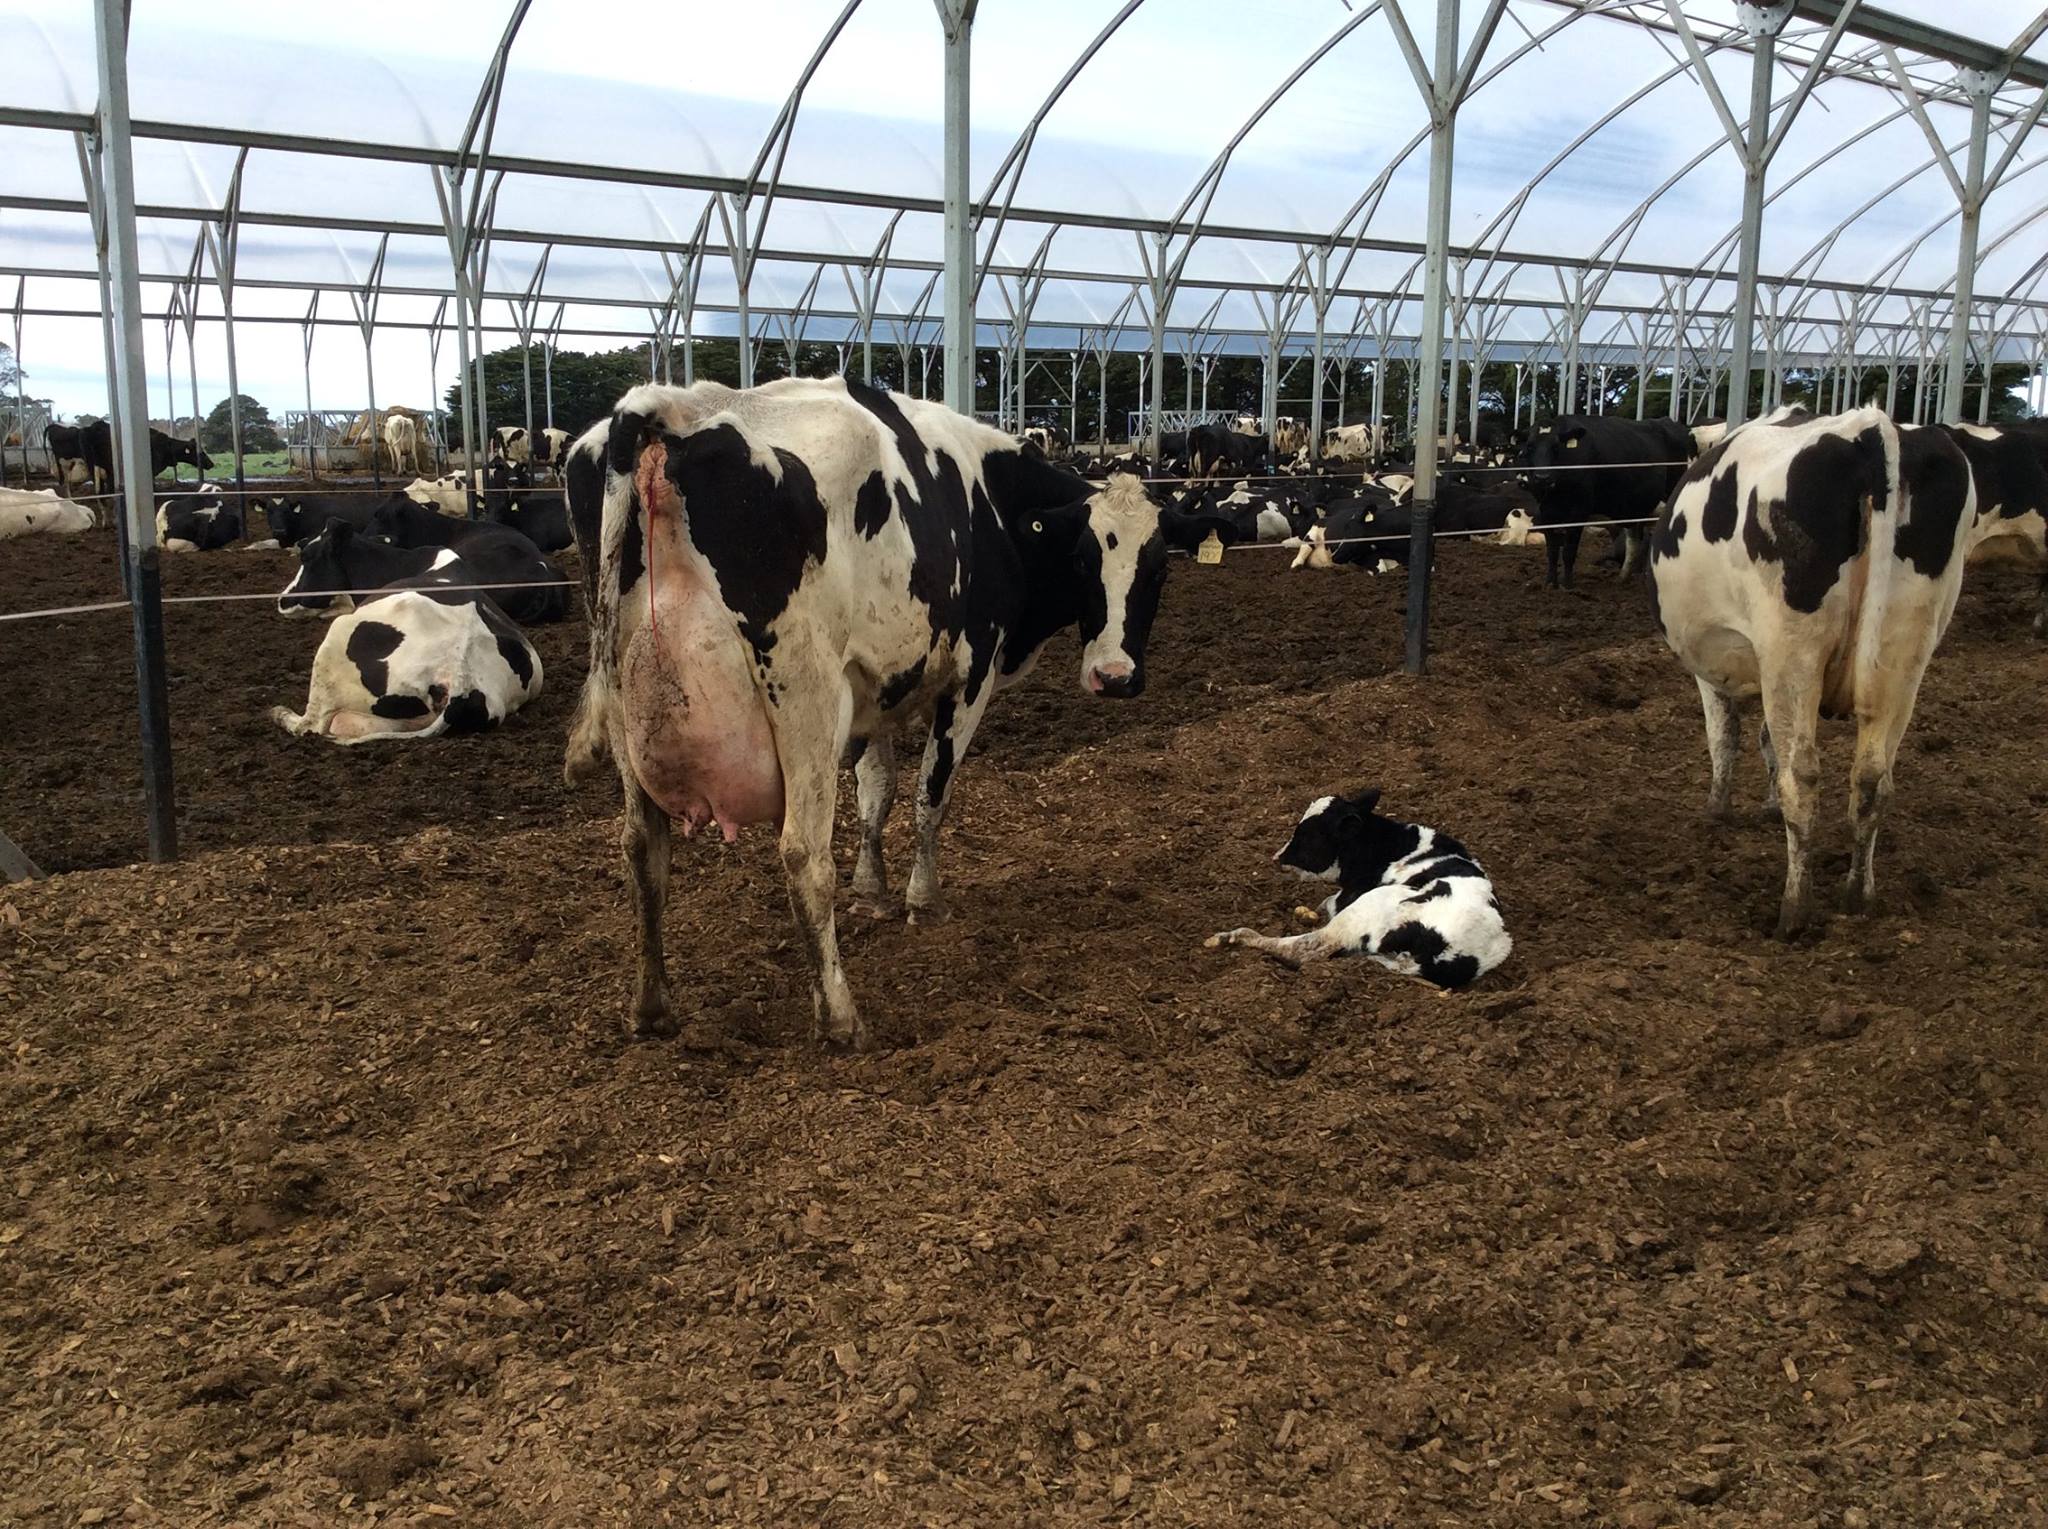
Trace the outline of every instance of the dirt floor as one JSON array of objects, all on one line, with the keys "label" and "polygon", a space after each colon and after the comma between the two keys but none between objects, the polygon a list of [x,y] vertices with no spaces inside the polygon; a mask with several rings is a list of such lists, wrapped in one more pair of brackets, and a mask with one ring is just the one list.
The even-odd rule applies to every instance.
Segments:
[{"label": "dirt floor", "polygon": [[[565,789],[560,749],[581,666],[580,626],[539,629],[548,693],[494,737],[350,751],[285,737],[265,712],[301,700],[318,631],[258,605],[173,607],[168,624],[185,864],[119,868],[142,844],[125,616],[0,625],[0,824],[60,876],[0,896],[0,1523],[913,1525],[2004,1525],[2048,1523],[2048,757],[2026,575],[1974,574],[1903,751],[1875,913],[1791,947],[1767,939],[1783,857],[1748,756],[1739,827],[1704,825],[1705,754],[1694,688],[1652,633],[1640,593],[1598,574],[1578,599],[1537,589],[1540,553],[1452,546],[1442,559],[1432,675],[1399,676],[1399,581],[1287,571],[1273,552],[1174,573],[1140,701],[1085,698],[1068,643],[997,707],[964,773],[944,852],[953,916],[935,927],[845,924],[848,969],[884,1047],[853,1060],[818,1053],[771,840],[682,845],[668,927],[686,1034],[672,1043],[622,1040],[629,942],[610,788]],[[1268,864],[1308,797],[1361,783],[1465,840],[1494,873],[1518,952],[1467,996],[1445,998],[1359,961],[1296,975],[1200,939],[1241,921],[1281,930],[1302,893]],[[97,536],[0,546],[0,611],[104,595],[112,544]],[[227,552],[171,564],[170,594],[280,586],[288,556]],[[1830,875],[1846,867],[1845,791],[1832,785],[1824,841]],[[1829,781],[1846,781],[1847,733],[1828,731]]]}]

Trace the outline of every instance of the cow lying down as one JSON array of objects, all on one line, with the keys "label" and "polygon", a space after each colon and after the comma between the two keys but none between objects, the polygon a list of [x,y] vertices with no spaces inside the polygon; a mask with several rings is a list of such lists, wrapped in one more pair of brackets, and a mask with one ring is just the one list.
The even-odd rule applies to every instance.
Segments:
[{"label": "cow lying down", "polygon": [[[421,587],[402,587],[369,599],[329,625],[315,656],[307,708],[296,715],[283,706],[272,709],[272,718],[294,735],[313,734],[347,746],[378,739],[421,738],[487,730],[538,695],[542,686],[542,661],[531,643],[485,595],[436,593],[426,579]],[[445,551],[440,555],[459,569],[459,560]]]},{"label": "cow lying down", "polygon": [[1374,788],[1351,798],[1321,797],[1310,805],[1275,861],[1308,878],[1335,882],[1340,889],[1322,904],[1323,927],[1301,935],[1272,937],[1242,927],[1210,936],[1206,946],[1243,945],[1295,967],[1317,960],[1361,952],[1387,968],[1449,989],[1466,986],[1505,961],[1512,948],[1491,884],[1479,863],[1454,839],[1428,827],[1400,822],[1374,813],[1381,792]]},{"label": "cow lying down", "polygon": [[60,498],[53,489],[31,491],[6,488],[0,490],[0,540],[36,533],[72,534],[90,529],[97,523],[91,507]]}]

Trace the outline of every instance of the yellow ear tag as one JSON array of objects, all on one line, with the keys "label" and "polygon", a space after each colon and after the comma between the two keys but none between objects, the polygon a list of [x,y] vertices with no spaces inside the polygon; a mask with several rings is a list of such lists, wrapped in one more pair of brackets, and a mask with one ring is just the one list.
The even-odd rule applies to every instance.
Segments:
[{"label": "yellow ear tag", "polygon": [[1197,563],[1204,565],[1219,565],[1223,560],[1224,548],[1217,533],[1212,530],[1198,547],[1196,554]]},{"label": "yellow ear tag", "polygon": [[1570,450],[1575,450],[1579,449],[1580,443],[1579,439],[1574,438],[1565,442],[1565,449]]}]

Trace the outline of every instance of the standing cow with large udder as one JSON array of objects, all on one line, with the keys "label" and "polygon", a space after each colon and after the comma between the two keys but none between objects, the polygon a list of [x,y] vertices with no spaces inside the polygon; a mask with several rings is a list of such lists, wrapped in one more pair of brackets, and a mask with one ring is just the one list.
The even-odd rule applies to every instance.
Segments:
[{"label": "standing cow with large udder", "polygon": [[672,819],[690,831],[715,822],[729,839],[748,823],[778,824],[783,865],[814,975],[814,1015],[824,1039],[860,1047],[867,1038],[836,950],[831,839],[841,758],[855,752],[862,833],[855,896],[883,899],[882,830],[897,790],[893,734],[911,722],[929,727],[916,794],[917,850],[905,900],[913,916],[937,905],[936,845],[955,772],[996,689],[1022,677],[1052,634],[1079,626],[1082,686],[1100,697],[1134,697],[1142,690],[1144,649],[1165,577],[1168,543],[1192,540],[1195,527],[1125,476],[1099,488],[1022,450],[1012,437],[945,409],[836,379],[784,381],[740,392],[715,384],[637,388],[570,450],[567,489],[592,617],[592,660],[567,759],[572,778],[612,755],[625,787],[624,845],[640,935],[633,1017],[642,1033],[671,1028],[661,938]]}]

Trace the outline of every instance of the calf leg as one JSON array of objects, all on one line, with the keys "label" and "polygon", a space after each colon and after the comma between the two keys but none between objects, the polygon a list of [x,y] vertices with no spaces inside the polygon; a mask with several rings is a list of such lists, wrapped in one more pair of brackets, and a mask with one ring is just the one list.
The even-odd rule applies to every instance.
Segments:
[{"label": "calf leg", "polygon": [[938,701],[921,769],[916,801],[916,856],[904,899],[912,922],[930,919],[940,913],[939,882],[935,866],[939,834],[959,763],[974,735],[992,687],[985,684],[978,699],[970,701],[947,697]]},{"label": "calf leg", "polygon": [[840,761],[850,720],[851,699],[844,686],[821,675],[790,679],[793,695],[816,694],[821,700],[803,716],[793,715],[787,699],[775,732],[784,783],[784,820],[779,847],[796,921],[811,965],[815,1033],[828,1044],[864,1049],[868,1039],[843,971],[837,946],[833,907],[836,882],[831,846]]},{"label": "calf leg", "polygon": [[634,1031],[639,1036],[673,1035],[677,1027],[670,1011],[666,983],[662,925],[671,860],[671,829],[669,816],[628,773],[623,771],[625,808],[621,842],[628,869],[631,901],[637,929],[636,967],[632,1010]]},{"label": "calf leg", "polygon": [[1731,815],[1732,788],[1735,762],[1740,750],[1740,718],[1735,703],[1703,679],[1696,679],[1703,708],[1711,768],[1711,779],[1706,816],[1715,821],[1726,821]]},{"label": "calf leg", "polygon": [[1781,938],[1797,934],[1811,922],[1813,911],[1810,878],[1811,835],[1817,804],[1820,771],[1816,735],[1821,676],[1815,664],[1777,666],[1777,671],[1764,670],[1762,690],[1767,725],[1781,756],[1777,780],[1787,844],[1787,871],[1777,931]]},{"label": "calf leg", "polygon": [[866,904],[879,914],[886,904],[888,892],[883,850],[883,832],[895,800],[898,777],[893,738],[886,731],[866,741],[855,764],[861,837],[852,887],[856,907]]},{"label": "calf leg", "polygon": [[1209,937],[1205,944],[1207,948],[1238,946],[1254,950],[1296,970],[1315,960],[1327,959],[1342,952],[1342,943],[1331,938],[1326,927],[1295,936],[1267,936],[1247,927],[1220,932]]}]

